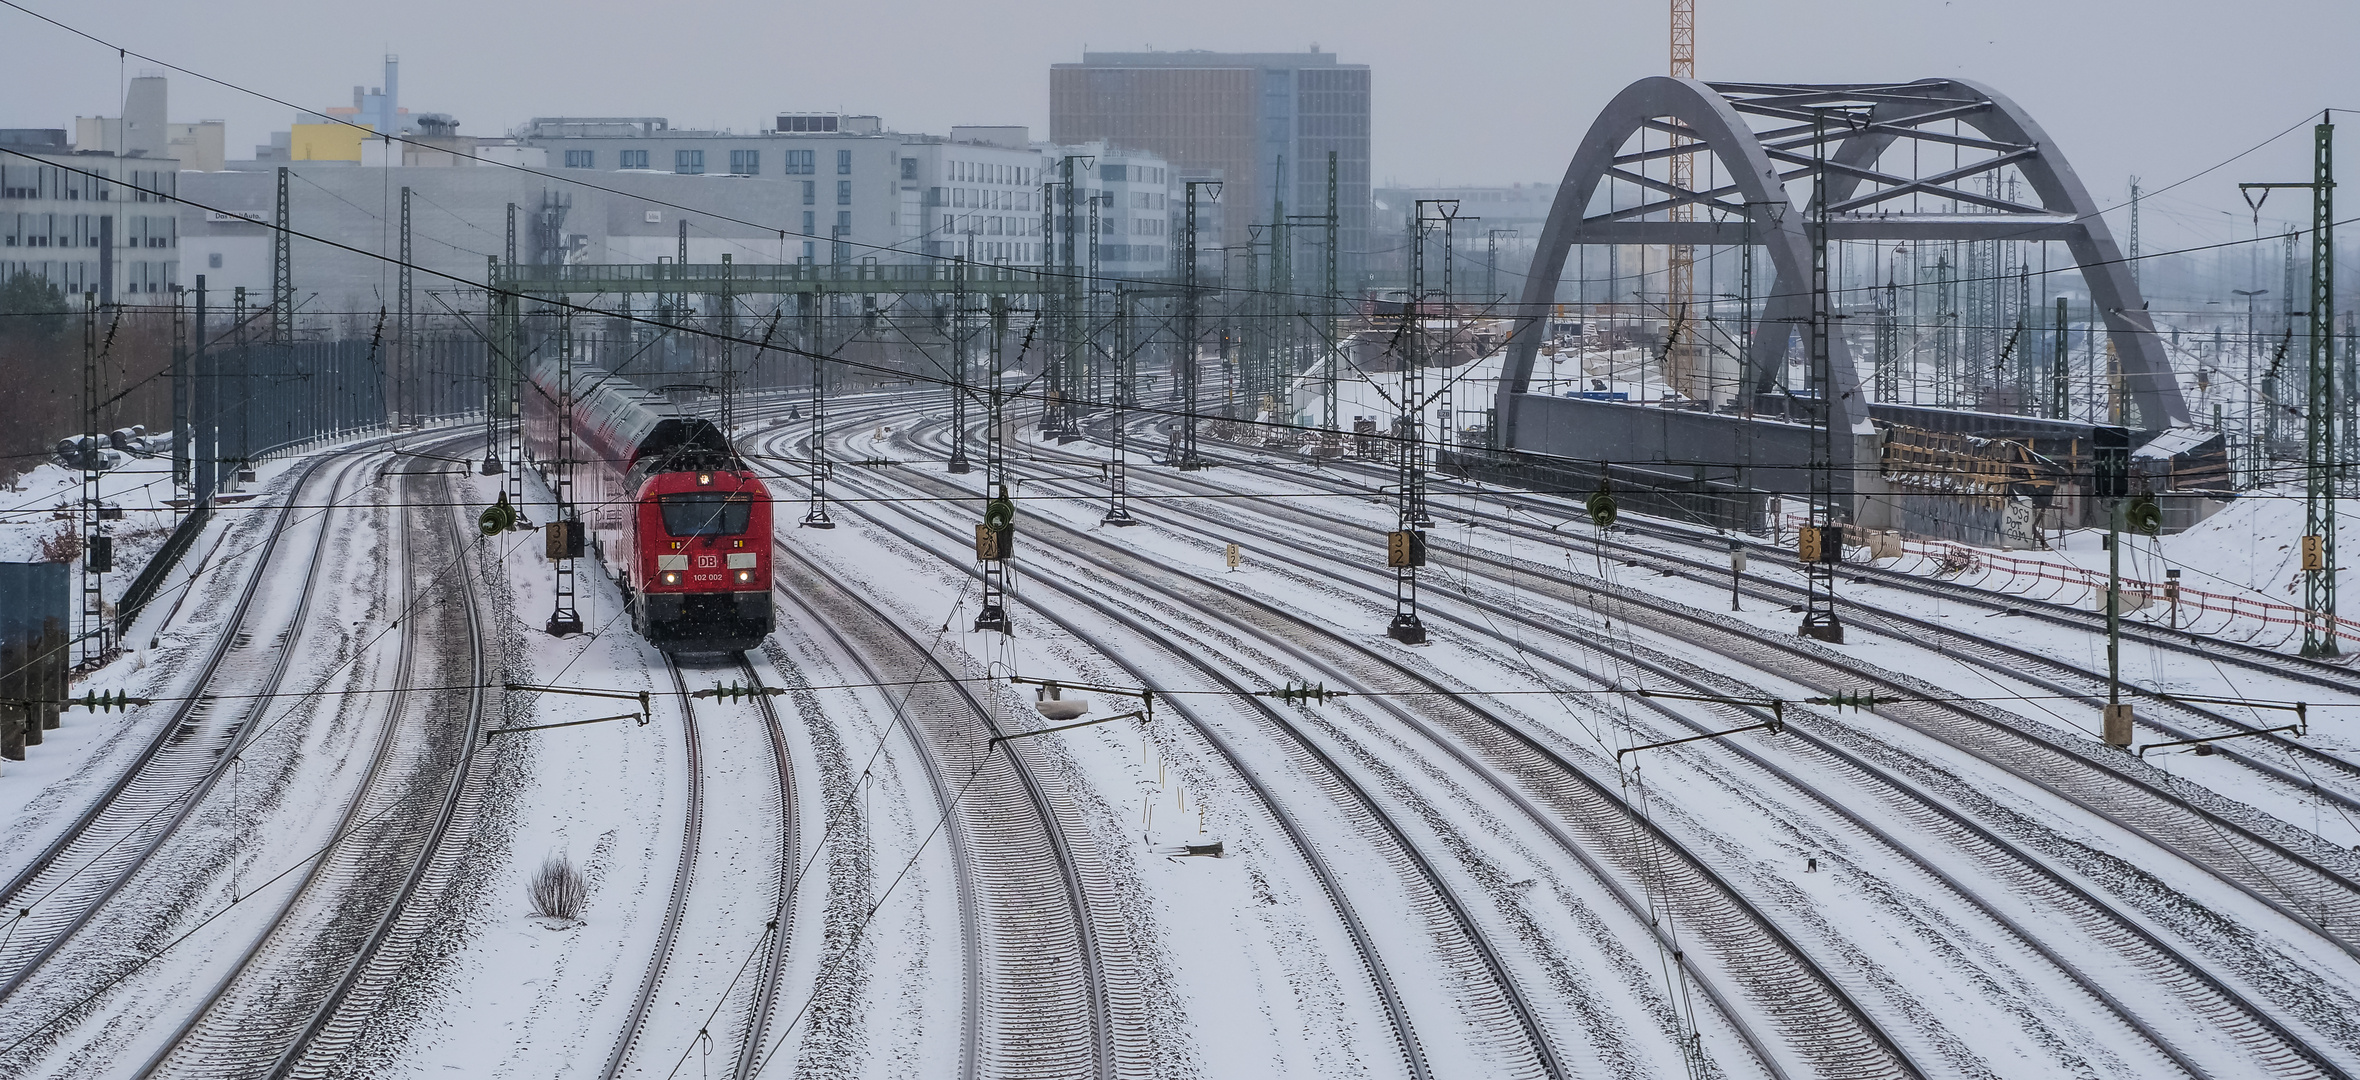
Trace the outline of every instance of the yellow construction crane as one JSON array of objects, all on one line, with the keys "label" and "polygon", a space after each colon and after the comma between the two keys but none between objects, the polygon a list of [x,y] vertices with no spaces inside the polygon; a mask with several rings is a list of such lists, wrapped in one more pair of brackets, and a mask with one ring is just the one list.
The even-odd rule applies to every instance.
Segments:
[{"label": "yellow construction crane", "polygon": [[[1709,403],[1714,388],[1699,383],[1695,369],[1697,337],[1688,321],[1693,302],[1693,247],[1678,243],[1668,248],[1667,309],[1672,337],[1667,343],[1664,377],[1666,388]],[[1695,0],[1670,0],[1670,75],[1675,78],[1695,78]],[[1693,159],[1690,153],[1675,153],[1668,158],[1670,185],[1681,191],[1695,191]],[[1684,203],[1670,209],[1671,221],[1694,221],[1694,203]],[[1672,147],[1677,148],[1690,141],[1682,135],[1672,135]]]}]

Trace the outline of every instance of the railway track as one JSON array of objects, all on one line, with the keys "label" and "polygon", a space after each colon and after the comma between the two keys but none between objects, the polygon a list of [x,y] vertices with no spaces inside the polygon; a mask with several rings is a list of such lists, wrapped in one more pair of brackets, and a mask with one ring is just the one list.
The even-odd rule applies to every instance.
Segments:
[{"label": "railway track", "polygon": [[[2267,730],[2278,723],[2251,723],[2215,709],[2140,693],[2136,723],[2167,741],[2234,734],[2289,760],[2284,765],[2229,743],[2214,747],[2216,753],[2294,791],[2320,794],[2348,812],[2360,811],[2360,793],[2320,785],[2307,770],[2316,768],[2360,790],[2360,762]],[[1942,623],[1887,610],[1847,604],[1843,615],[1849,623],[1899,641],[1932,642],[1990,672],[2073,698],[2092,708],[2104,697],[2104,675],[2033,650],[1963,634]],[[2125,638],[2208,665],[2217,664],[2342,695],[2360,693],[2360,674],[2347,668],[2166,628],[2125,624]],[[1845,573],[1880,587],[1975,608],[1990,616],[2027,617],[2101,637],[2104,620],[2077,609],[1920,577],[1858,563],[1846,563]],[[1643,536],[1686,547],[1718,548],[1727,537],[1626,516],[1596,543],[1626,561],[1716,587],[1727,580],[1727,567],[1716,550],[1710,558],[1685,556],[1615,538],[1614,533]],[[1580,515],[1581,508],[1507,490],[1472,487],[1437,477],[1437,490],[1504,507],[1546,511],[1555,519]],[[1524,532],[1556,544],[1565,537],[1527,517],[1459,508],[1454,513],[1487,527]],[[1786,581],[1757,573],[1742,584],[1746,596],[1784,606],[1801,600],[1805,590]],[[1772,546],[1750,545],[1750,556],[1799,573],[1790,553]],[[1288,480],[1339,494],[1362,491],[1316,475],[1290,474]],[[1340,468],[1374,476],[1354,464]]]},{"label": "railway track", "polygon": [[[734,1080],[750,1080],[762,1068],[766,1043],[775,1017],[784,970],[793,936],[793,922],[803,849],[800,808],[784,727],[771,694],[758,692],[753,699],[761,718],[769,748],[772,773],[777,779],[781,821],[778,871],[773,888],[773,913],[755,971],[756,983],[739,1044]],[[759,672],[749,657],[740,656],[739,667],[749,686],[761,689],[764,685]]]},{"label": "railway track", "polygon": [[[336,504],[347,479],[365,465],[358,456],[316,459],[299,472],[260,545],[250,551],[247,578],[228,606],[213,648],[185,685],[191,688],[138,756],[98,799],[0,890],[0,910],[15,912],[0,931],[0,1002],[16,1001],[42,967],[140,870],[227,773],[274,693],[287,680],[316,590],[317,570],[332,538],[329,511],[299,519],[294,511],[328,462],[325,503]],[[300,578],[274,571],[293,525],[314,532]],[[71,977],[91,979],[103,973],[75,972]],[[16,1041],[21,1046],[37,1034],[25,1031]]]},{"label": "railway track", "polygon": [[[457,757],[447,763],[453,779],[444,787],[430,824],[413,819],[411,830],[426,826],[426,836],[405,833],[401,841],[423,849],[392,902],[384,907],[363,946],[350,957],[331,992],[320,999],[300,1036],[279,1056],[270,1076],[315,1079],[331,1075],[359,1047],[372,1022],[400,989],[402,979],[447,916],[441,902],[467,869],[465,859],[482,820],[490,784],[491,756],[479,752],[487,713],[486,689],[472,693],[463,745],[444,747]],[[488,687],[492,666],[482,647],[487,619],[482,588],[472,588],[464,611],[473,648],[473,685]],[[466,550],[468,530],[446,514],[437,514],[438,529],[458,552]],[[488,563],[479,557],[476,574],[488,573]]]},{"label": "railway track", "polygon": [[[1804,1075],[1924,1075],[1815,965],[1702,864],[1695,862],[1584,772],[1559,770],[1538,793],[1506,780],[1500,768],[1461,753],[1422,716],[1385,702],[1377,709],[1418,731],[1519,808],[1606,887],[1640,924],[1658,924],[1638,882],[1641,865],[1674,881],[1671,885],[1699,916],[1697,927],[1722,957],[1750,957],[1725,967],[1682,954],[1677,960],[1736,1028],[1766,1074],[1789,1075],[1787,1068],[1800,1068]],[[1259,713],[1338,781],[1338,795],[1383,821],[1410,857],[1416,876],[1448,900],[1461,934],[1484,941],[1467,907],[1371,796],[1351,779],[1318,737],[1270,706]],[[1053,533],[1056,553],[1120,580],[1153,580],[1169,571],[1118,552],[1080,554],[1104,545],[1081,533],[1033,519],[1030,533]],[[1723,980],[1745,987],[1802,1053],[1787,1057],[1746,1029],[1746,1012],[1716,987]],[[1036,584],[1088,605],[1150,640],[1167,635],[1061,578],[1038,578]],[[1525,1038],[1540,1038],[1529,1007],[1498,955],[1484,942],[1488,973],[1514,1005],[1493,1008],[1502,1014],[1522,1013]],[[1049,607],[1035,610],[1128,668],[1124,648],[1108,646]],[[1184,650],[1179,657],[1249,701],[1254,690]],[[882,529],[956,564],[956,548],[915,538],[891,523],[876,522]],[[907,500],[882,500],[954,544],[954,529],[910,511]],[[1553,756],[1551,750],[1512,738],[1489,749]],[[1228,749],[1233,768],[1249,777],[1254,766]],[[1535,1075],[1552,1075],[1554,1047],[1542,1047],[1547,1062]],[[929,484],[910,487],[939,502],[943,496]],[[1669,948],[1679,948],[1668,927],[1656,927]],[[1272,804],[1273,813],[1285,818],[1284,806]]]},{"label": "railway track", "polygon": [[[1558,597],[1586,609],[1603,597],[1641,613],[1642,622],[1658,632],[1827,694],[1870,690],[1902,700],[1880,705],[1879,714],[1976,756],[2190,862],[2345,952],[2360,957],[2360,879],[2322,860],[2347,861],[2340,851],[2315,856],[2168,789],[2111,750],[2072,740],[1975,703],[1928,700],[1942,695],[1932,687],[1866,666],[1832,649],[1770,633],[1652,597],[1637,590],[1582,582],[1577,575],[1547,567],[1507,567],[1525,591],[1559,590]],[[1265,499],[1256,513],[1323,532],[1363,536],[1367,551],[1380,550],[1383,530],[1345,518],[1271,505]],[[1223,490],[1199,478],[1157,473],[1152,482],[1199,493]],[[1223,519],[1225,528],[1242,528],[1275,546],[1291,543],[1289,534]],[[1456,563],[1462,548],[1435,541]],[[1478,552],[1468,552],[1471,562],[1505,563]]]},{"label": "railway track", "polygon": [[967,998],[968,1045],[962,1048],[962,1074],[971,1077],[1124,1077],[1145,1075],[1150,1067],[1137,1047],[1141,991],[1134,973],[1115,959],[1129,955],[1115,886],[1101,862],[1077,850],[1072,838],[1090,836],[1087,820],[1043,778],[1044,764],[1019,743],[993,743],[1003,726],[942,657],[828,571],[781,541],[772,570],[782,596],[803,609],[876,683],[903,682],[923,671],[938,679],[911,686],[898,714],[932,776],[938,799],[951,813],[954,845],[964,847],[977,916]]},{"label": "railway track", "polygon": [[687,776],[685,830],[678,860],[659,930],[656,949],[641,979],[627,1020],[609,1054],[600,1075],[608,1080],[621,1076],[645,1033],[659,987],[674,958],[674,951],[694,883],[702,836],[705,805],[703,751],[690,686],[679,664],[668,659],[667,666],[680,701]]},{"label": "railway track", "polygon": [[[750,1077],[761,1067],[762,1051],[778,998],[779,982],[792,937],[793,885],[801,858],[802,840],[794,778],[783,730],[770,697],[759,692],[763,680],[751,662],[742,657],[725,664],[693,667],[675,656],[666,662],[682,709],[690,781],[682,852],[659,930],[657,950],[639,984],[627,1026],[609,1056],[604,1075],[609,1077],[673,1072],[709,1038],[728,1050],[720,1064],[728,1077]],[[731,849],[702,852],[707,843],[724,843],[726,834],[707,834],[707,818],[724,828],[738,824],[748,806],[716,816],[705,771],[714,763],[698,712],[722,707],[692,697],[691,670],[701,677],[731,675],[758,689],[750,700],[758,715],[766,750],[761,763],[771,782],[760,797],[759,817],[778,822],[759,944],[706,1013],[669,1016],[658,998],[672,994],[680,1007],[695,1008],[710,997],[693,972],[683,970],[683,934],[701,874],[727,884],[720,871],[702,872],[708,854],[726,857]],[[670,1063],[650,1055],[680,1043],[680,1060]],[[691,1018],[701,1023],[693,1038],[681,1038]],[[714,715],[705,719],[728,725],[733,719]]]},{"label": "railway track", "polygon": [[[1809,1020],[1795,1014],[1809,1008],[1803,1001],[1803,995],[1795,995],[1796,986],[1789,985],[1772,991],[1768,997],[1775,997],[1775,1000],[1781,1000],[1789,1005],[1789,1016],[1794,1016],[1798,1019],[1798,1028],[1820,1028],[1827,1020],[1827,1016],[1810,1016]],[[1119,663],[1123,663],[1123,651],[1099,644],[1090,635],[1062,618],[1053,611],[1042,611],[1046,618],[1052,618],[1062,625],[1067,632],[1073,632],[1092,644],[1096,648],[1100,648],[1100,652]],[[1567,837],[1562,830],[1555,830],[1555,823],[1551,822],[1551,826],[1558,837],[1558,842],[1575,856],[1591,866],[1591,870],[1598,873],[1602,879],[1610,883],[1614,882],[1614,875],[1610,875],[1610,872],[1603,872],[1593,861],[1589,861],[1585,851],[1581,848],[1581,844],[1577,844]],[[1844,1045],[1840,1037],[1833,1040],[1827,1038],[1820,1038],[1816,1043],[1831,1053],[1831,1059],[1852,1059],[1857,1062],[1857,1049],[1860,1049],[1860,1045]],[[1748,1030],[1744,1030],[1744,1036],[1758,1058],[1775,1074],[1779,1070],[1779,1060],[1768,1048],[1763,1046]],[[1720,999],[1717,992],[1711,988],[1711,979],[1704,979],[1704,986],[1706,986],[1706,993],[1715,997],[1721,1012],[1726,1016],[1730,1016],[1731,1023],[1739,1023],[1739,1028],[1742,1028],[1742,1014],[1737,1014],[1734,1009],[1730,1009],[1730,1002]],[[1640,901],[1640,898],[1635,898],[1628,889],[1624,889],[1619,896],[1619,901],[1632,910],[1644,923],[1647,918],[1645,911],[1645,901]],[[1050,580],[1047,586],[1076,599],[1080,599],[1088,604],[1095,604],[1093,597],[1086,597],[1076,592],[1057,580]],[[1225,674],[1212,669],[1191,656],[1181,656],[1187,660],[1192,660],[1192,663],[1197,663],[1197,667],[1216,679],[1231,679]],[[1594,821],[1599,815],[1594,813],[1598,810],[1598,806],[1584,806],[1584,814],[1568,814],[1578,821]],[[1251,766],[1247,766],[1234,754],[1234,750],[1230,750],[1230,757],[1232,757],[1232,766],[1245,776],[1251,781]],[[922,545],[924,543],[901,530],[903,528],[895,528],[888,523],[880,521],[880,525],[907,540],[915,545]],[[1283,809],[1281,809],[1265,795],[1265,802],[1269,802],[1272,807],[1272,813],[1281,821],[1289,821]],[[880,505],[891,505],[906,512],[906,502],[892,498],[885,500],[880,500]],[[1503,792],[1513,792],[1513,788],[1508,788],[1508,785],[1503,785],[1496,776],[1491,776],[1487,775],[1494,786],[1494,790],[1503,790]],[[1129,615],[1122,615],[1113,611],[1106,611],[1110,618],[1115,618],[1126,623],[1133,623]],[[1525,805],[1525,813],[1536,818],[1544,818],[1538,808],[1533,810],[1528,801]],[[1135,624],[1135,630],[1139,630],[1150,639],[1156,639],[1156,633],[1148,627],[1139,627]],[[1440,883],[1440,877],[1433,877],[1433,869],[1428,864],[1428,880],[1435,883],[1435,887],[1443,887]],[[1299,745],[1315,745],[1298,731],[1293,731],[1293,738],[1304,741]],[[1661,837],[1648,837],[1639,847],[1650,847],[1650,844],[1656,844],[1661,841]],[[1323,759],[1327,769],[1337,772],[1340,777],[1340,769],[1336,769],[1336,765],[1329,759]],[[951,561],[957,561],[952,557],[947,557],[939,547],[935,547],[935,555]],[[1882,1035],[1876,1035],[1876,1037],[1866,1041],[1863,1045],[1878,1045]],[[933,500],[938,500],[942,497],[942,493],[924,493]],[[930,528],[935,528],[935,531],[942,531],[943,526],[925,521]],[[1208,730],[1208,736],[1215,738],[1215,743],[1218,743],[1218,733],[1212,733]],[[1890,1049],[1890,1042],[1881,1042],[1882,1049]],[[1369,808],[1377,814],[1382,814],[1372,803]],[[1661,851],[1650,851],[1650,856],[1661,856]],[[1888,1059],[1888,1061],[1906,1061],[1895,1054],[1895,1059]],[[1240,689],[1232,683],[1232,689],[1239,689],[1239,693],[1246,693],[1246,689]],[[1284,720],[1279,717],[1271,717],[1280,724],[1284,724]],[[1907,1063],[1903,1063],[1901,1067],[1907,1076]],[[1838,1028],[1845,1026],[1850,1026],[1850,1023],[1838,1023]],[[1756,964],[1756,974],[1761,971],[1761,964]],[[1683,967],[1687,967],[1687,964],[1693,964],[1688,960],[1683,960]],[[1624,844],[1626,855],[1631,844]],[[1467,759],[1463,759],[1463,764],[1474,764]],[[1764,926],[1760,922],[1756,922],[1756,929]],[[1482,766],[1477,766],[1477,771],[1484,773]],[[1826,983],[1822,983],[1822,988],[1832,988]],[[1598,792],[1588,792],[1588,795],[1598,795]],[[1513,991],[1513,983],[1506,983],[1509,987]],[[1803,1009],[1796,1009],[1796,1005],[1803,1005]],[[1607,797],[1607,802],[1612,802],[1612,797]],[[1468,927],[1473,930],[1473,924],[1468,923]],[[1074,540],[1074,542],[1086,542],[1086,540]],[[1702,972],[1691,972],[1697,974],[1702,977]],[[1789,953],[1789,957],[1794,957],[1795,953]],[[1519,794],[1514,796],[1518,799],[1522,799]],[[953,545],[956,545],[956,538],[953,538]],[[1840,1001],[1842,995],[1836,995]],[[1775,964],[1770,964],[1770,967],[1775,967]],[[1853,1028],[1853,1030],[1860,1030],[1860,1028]]]},{"label": "railway track", "polygon": [[[454,860],[451,808],[469,779],[483,708],[484,656],[472,573],[438,574],[432,587],[457,593],[429,601],[417,580],[423,566],[460,564],[466,549],[448,510],[425,509],[391,530],[391,555],[402,581],[394,622],[399,626],[395,683],[367,771],[339,818],[331,845],[312,861],[303,879],[225,977],[205,996],[137,1075],[246,1077],[303,1074],[293,1068],[340,1000],[347,1006],[377,1003],[383,991],[355,995],[352,976],[389,944],[390,929],[434,864]],[[415,507],[441,507],[457,501],[446,484],[400,502]],[[417,695],[406,688],[416,684],[477,686],[463,695]],[[464,650],[420,649],[420,642],[464,643]],[[413,489],[426,487],[413,469],[403,474]],[[436,813],[404,812],[422,804]]]},{"label": "railway track", "polygon": [[[2194,1019],[2229,1033],[2242,1050],[2251,1054],[2248,1066],[2281,1075],[2341,1075],[2339,1070],[2270,1019],[2269,1015],[2226,987],[2200,965],[2165,946],[2133,920],[2108,907],[2022,851],[2013,851],[2005,866],[2005,879],[2042,896],[2051,910],[2066,913],[2112,947],[2130,951],[2145,975],[2174,987],[2199,1015]],[[1898,809],[1922,819],[1933,818],[1944,828],[1967,839],[1964,849],[2011,851],[1995,836],[1925,796],[1897,797],[1910,790],[1905,783],[1887,775],[1877,777]],[[2013,920],[1982,901],[1974,901],[2021,941],[2050,958],[2191,1074],[2205,1075],[2174,1048],[2169,1040],[2122,1006],[2120,1000],[2097,988]],[[1281,556],[1314,581],[1332,584],[1365,576],[1352,566],[1340,573]],[[1270,553],[1302,548],[1300,527],[1279,533],[1264,530],[1256,535],[1270,543],[1260,558],[1271,559]],[[1515,617],[1530,631],[1569,638],[1560,622],[1545,623],[1491,604],[1491,618]],[[1956,879],[1942,874],[1903,844],[1886,838],[1888,847],[1934,873],[1963,896],[1975,896]],[[1463,619],[1455,620],[1475,634],[1498,633],[1500,628]],[[1691,686],[1698,692],[1745,692],[1743,685]],[[1218,530],[1226,536],[1239,536],[1235,520],[1224,518]],[[1521,567],[1516,569],[1528,589],[1536,569]],[[1800,790],[1834,808],[1836,804],[1806,786]],[[1081,500],[1091,499],[1093,492],[1076,489],[1069,493]],[[1854,757],[1846,766],[1874,770]],[[1856,827],[1876,828],[1852,813]],[[1570,642],[1578,648],[1598,647],[1590,642]],[[1475,597],[1460,597],[1468,603],[1481,604]],[[1051,479],[1045,495],[1059,486]],[[1390,605],[1391,594],[1376,598]],[[1033,457],[1061,457],[1050,452]],[[1035,475],[1027,483],[1046,479]]]},{"label": "railway track", "polygon": [[[2139,621],[2124,621],[2123,639],[2176,653],[2192,661],[2225,662],[2248,670],[2328,690],[2360,693],[2360,671],[2349,666],[2283,653],[2242,642]],[[2013,614],[2101,636],[2105,633],[2104,616],[2077,607],[2007,594],[1861,563],[1847,563],[1843,572],[1867,583],[1992,611],[2007,610]],[[1464,496],[1505,506],[1518,505],[1549,511],[1554,518],[1580,515],[1582,493],[1570,498],[1467,483],[1438,470],[1430,475],[1432,495]],[[1725,548],[1729,534],[1665,520],[1627,517],[1617,524],[1617,530],[1702,549],[1715,556]],[[1337,458],[1322,468],[1340,474],[1369,477],[1369,485],[1354,488],[1363,492],[1394,479],[1391,467]],[[1755,546],[1749,549],[1755,557],[1788,568],[1797,567],[1791,553],[1779,547]],[[1222,457],[1217,442],[1206,440],[1212,451],[1204,455],[1219,464],[1252,465],[1252,457]],[[1606,542],[1618,551],[1661,558],[1663,553],[1610,539]],[[1256,454],[1256,449],[1229,444],[1233,453]],[[1297,482],[1320,483],[1319,479],[1290,474]]]},{"label": "railway track", "polygon": [[[1790,791],[1825,808],[1893,854],[1912,863],[2070,979],[2094,1004],[2113,1013],[2189,1076],[2229,1076],[2250,1068],[2257,1074],[2288,1076],[2343,1076],[2344,1072],[2207,969],[2042,861],[1894,773],[1798,724],[1788,734],[1808,747],[1814,772],[1832,767],[1915,831],[1969,854],[2005,886],[2003,902],[1945,869],[1887,828],[1740,740],[1719,744]],[[2102,946],[2094,965],[2127,985],[2110,992],[2068,959],[2027,928],[2024,918],[2060,917],[2084,929]],[[1682,692],[1730,697],[1757,691],[1732,678],[1704,678],[1666,658],[1625,651],[1622,659]],[[1209,593],[1229,601],[1231,626],[1277,619],[1308,631],[1309,625],[1263,600],[1199,575],[1185,575],[1196,588],[1185,600],[1201,605]],[[1553,637],[1574,650],[1602,648],[1596,638],[1578,639],[1562,620],[1546,619],[1473,597],[1453,596],[1453,600],[1547,640]],[[2208,1042],[2203,1036],[2175,1038],[2165,1030],[2224,1033],[2244,1060],[2208,1068],[2190,1057],[2176,1042]],[[2149,1024],[2128,1002],[2152,1005],[2144,990],[2165,987],[2187,1004],[2187,1014]],[[1310,580],[1332,584],[1358,579],[1275,548],[1257,556],[1286,565]],[[1650,738],[1705,733],[1708,726],[1648,698],[1641,705],[1677,728]],[[1500,627],[1435,606],[1427,609],[1427,618],[1456,625],[1473,636],[1496,634]],[[1305,657],[1306,662],[1341,686],[1368,686],[1365,676]],[[1410,689],[1456,698],[1429,677],[1397,667]],[[1722,706],[1728,724],[1768,720],[1766,713]],[[1392,596],[1382,590],[1357,586],[1370,601],[1389,605]],[[1238,535],[1235,521],[1219,521],[1223,535]],[[1151,510],[1133,512],[1149,522],[1168,516]]]}]

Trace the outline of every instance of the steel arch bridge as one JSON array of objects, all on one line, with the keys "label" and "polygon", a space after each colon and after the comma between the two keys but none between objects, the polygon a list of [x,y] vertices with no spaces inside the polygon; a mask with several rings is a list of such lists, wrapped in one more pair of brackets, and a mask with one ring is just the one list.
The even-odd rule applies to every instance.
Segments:
[{"label": "steel arch bridge", "polygon": [[[1824,153],[1826,187],[1828,241],[2063,241],[2082,274],[2119,360],[2130,424],[2153,429],[2186,423],[2189,413],[2126,262],[2083,184],[2037,124],[2015,103],[1976,82],[1942,78],[1895,84],[1789,85],[1650,77],[1629,85],[1600,112],[1572,158],[1540,237],[1499,387],[1497,447],[1563,454],[1565,442],[1533,429],[1567,418],[1531,391],[1535,357],[1571,251],[1578,245],[1760,246],[1775,268],[1760,320],[1771,327],[1803,326],[1811,316],[1811,216],[1789,196],[1788,184],[1812,179]],[[1869,403],[1841,334],[1830,336],[1831,420],[1837,431],[1869,432]],[[1745,347],[1741,394],[1768,392],[1786,355],[1787,333],[1757,333]],[[1704,191],[1683,187],[1647,170],[1648,163],[1701,152],[1718,159],[1720,182]],[[1940,160],[1960,162],[1927,175],[1905,175],[1879,166],[1898,150],[1940,150]],[[1969,184],[2012,168],[2033,195],[2023,202]],[[1610,180],[1645,192],[1636,206],[1597,206],[1601,186]],[[1652,132],[1667,136],[1669,145],[1631,149],[1633,137]],[[1848,466],[1852,443],[1838,438],[1837,467]],[[1913,210],[1928,201],[1956,209],[1936,213]],[[1675,441],[1671,428],[1641,423],[1629,430],[1663,430]],[[1711,170],[1691,167],[1686,175],[1703,179]]]}]

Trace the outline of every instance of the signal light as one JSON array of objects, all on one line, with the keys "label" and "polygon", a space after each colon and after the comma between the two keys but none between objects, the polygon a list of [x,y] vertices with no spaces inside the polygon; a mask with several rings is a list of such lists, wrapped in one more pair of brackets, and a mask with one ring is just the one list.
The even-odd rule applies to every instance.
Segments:
[{"label": "signal light", "polygon": [[983,523],[976,529],[976,553],[979,561],[1004,561],[1011,557],[1013,548],[1015,508],[1003,484],[996,497],[987,504]]},{"label": "signal light", "polygon": [[2092,495],[2102,499],[2124,498],[2130,494],[2130,468],[2131,440],[2128,428],[2113,426],[2098,426],[2092,431]]}]

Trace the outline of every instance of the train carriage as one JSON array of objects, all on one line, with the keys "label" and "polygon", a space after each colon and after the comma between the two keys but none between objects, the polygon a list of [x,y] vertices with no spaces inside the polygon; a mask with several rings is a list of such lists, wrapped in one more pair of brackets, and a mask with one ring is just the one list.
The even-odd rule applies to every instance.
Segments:
[{"label": "train carriage", "polygon": [[[756,646],[774,627],[770,564],[772,505],[767,489],[741,459],[717,425],[611,373],[578,363],[573,394],[574,502],[592,551],[622,588],[635,630],[665,652],[727,654]],[[545,357],[532,367],[523,405],[527,448],[546,473],[557,459],[558,363]]]}]

